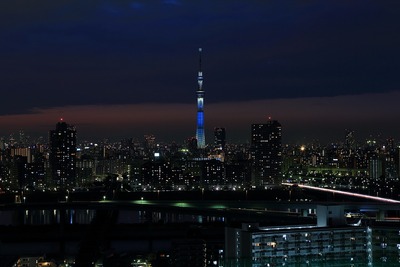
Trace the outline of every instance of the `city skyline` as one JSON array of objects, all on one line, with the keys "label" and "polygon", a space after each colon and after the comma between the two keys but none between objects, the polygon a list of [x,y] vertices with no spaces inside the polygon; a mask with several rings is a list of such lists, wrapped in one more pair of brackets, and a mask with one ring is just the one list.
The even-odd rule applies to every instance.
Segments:
[{"label": "city skyline", "polygon": [[278,2],[238,1],[223,2],[207,1],[121,1],[117,3],[108,0],[83,2],[77,1],[41,1],[39,5],[23,0],[0,2],[0,49],[1,61],[0,87],[3,91],[3,101],[0,107],[0,137],[23,130],[32,135],[45,135],[61,117],[77,127],[80,138],[108,138],[119,139],[152,133],[160,140],[180,142],[194,135],[196,110],[195,100],[198,48],[203,47],[203,69],[206,74],[205,128],[206,136],[212,136],[213,127],[226,127],[227,141],[245,142],[250,140],[250,124],[265,122],[269,116],[282,122],[284,142],[302,142],[317,139],[324,141],[344,138],[344,129],[353,129],[359,138],[381,134],[388,137],[398,138],[400,128],[395,122],[399,120],[399,71],[400,53],[397,48],[400,41],[398,34],[400,4],[371,2],[305,1]]}]

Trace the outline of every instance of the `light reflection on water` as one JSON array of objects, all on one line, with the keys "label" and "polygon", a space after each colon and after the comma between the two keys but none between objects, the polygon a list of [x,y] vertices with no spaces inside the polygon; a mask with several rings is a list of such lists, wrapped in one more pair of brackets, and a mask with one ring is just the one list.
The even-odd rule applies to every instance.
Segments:
[{"label": "light reflection on water", "polygon": [[[62,222],[66,224],[90,224],[96,214],[96,210],[84,209],[86,210],[76,209],[71,209],[61,210],[56,209],[52,210],[24,210],[23,219],[22,223],[25,225],[39,225],[58,224]],[[131,224],[151,222],[176,223],[195,223],[218,222],[224,222],[224,217],[181,214],[168,212],[134,211],[128,211],[120,210],[117,223],[124,223]],[[15,222],[3,220],[0,224],[14,224]],[[14,217],[13,214],[7,217]],[[186,205],[177,203],[180,205]]]},{"label": "light reflection on water", "polygon": [[23,225],[39,225],[58,224],[62,222],[68,224],[90,224],[95,215],[95,210],[91,210],[87,209],[83,210],[72,209],[62,210],[55,209],[53,210],[25,210],[23,218]]}]

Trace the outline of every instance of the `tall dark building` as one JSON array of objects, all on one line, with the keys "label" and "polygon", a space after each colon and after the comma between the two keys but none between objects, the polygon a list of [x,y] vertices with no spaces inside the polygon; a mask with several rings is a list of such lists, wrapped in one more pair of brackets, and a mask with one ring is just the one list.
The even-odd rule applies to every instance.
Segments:
[{"label": "tall dark building", "polygon": [[282,175],[282,157],[281,124],[275,120],[270,120],[265,124],[252,124],[251,135],[251,154],[253,166],[252,184],[256,186],[264,186],[270,184],[280,184]]},{"label": "tall dark building", "polygon": [[346,149],[353,150],[355,145],[355,135],[354,131],[350,130],[348,130],[346,129],[345,139],[345,143]]},{"label": "tall dark building", "polygon": [[214,131],[214,143],[216,148],[218,149],[225,150],[226,138],[226,133],[225,128],[215,128]]},{"label": "tall dark building", "polygon": [[63,188],[75,185],[76,167],[76,132],[75,127],[72,126],[63,121],[61,121],[56,124],[56,129],[50,131],[49,135],[50,149],[49,161],[50,165],[52,182],[53,182],[55,186],[61,187]]}]

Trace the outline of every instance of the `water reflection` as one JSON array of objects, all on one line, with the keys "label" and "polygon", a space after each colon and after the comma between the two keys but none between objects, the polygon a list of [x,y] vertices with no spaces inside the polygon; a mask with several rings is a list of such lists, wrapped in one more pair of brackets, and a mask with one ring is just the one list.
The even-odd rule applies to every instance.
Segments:
[{"label": "water reflection", "polygon": [[[193,215],[162,212],[122,210],[118,212],[118,216],[117,225],[122,223],[126,224],[155,223],[199,223],[220,222],[224,222],[224,217]],[[30,209],[24,211],[23,220],[23,225],[41,225],[58,224],[62,223],[67,224],[90,224],[95,216],[96,212],[95,210],[87,209],[84,210],[80,209],[68,209],[62,210],[58,209],[50,210],[38,210]],[[3,225],[12,224],[14,223],[2,219],[0,222]]]},{"label": "water reflection", "polygon": [[[71,209],[61,210],[57,209],[51,210],[34,210],[30,209],[24,211],[23,222],[24,225],[41,225],[58,224],[62,223],[67,224],[90,224],[93,219],[95,215],[95,210],[91,210],[87,209],[83,210],[79,209]],[[4,222],[1,223],[4,224]]]}]

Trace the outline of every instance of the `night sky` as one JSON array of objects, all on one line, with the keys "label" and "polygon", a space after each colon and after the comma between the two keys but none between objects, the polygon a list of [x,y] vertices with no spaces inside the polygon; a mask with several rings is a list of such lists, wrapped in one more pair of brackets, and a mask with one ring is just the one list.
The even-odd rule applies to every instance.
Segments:
[{"label": "night sky", "polygon": [[210,143],[213,127],[226,127],[228,141],[243,142],[250,140],[250,123],[263,123],[270,116],[282,123],[284,142],[302,142],[317,139],[322,141],[343,139],[345,129],[353,129],[361,139],[371,135],[400,139],[400,7],[400,1],[296,0],[292,1],[210,0],[189,1],[173,0],[156,1],[94,0],[0,0],[0,137],[23,130],[28,134],[46,136],[60,117],[77,127],[81,139],[139,137],[152,132],[159,140],[180,142],[195,134],[198,48],[203,47],[203,69],[204,73],[206,141]]}]

